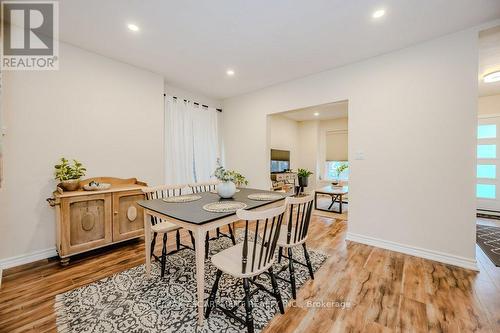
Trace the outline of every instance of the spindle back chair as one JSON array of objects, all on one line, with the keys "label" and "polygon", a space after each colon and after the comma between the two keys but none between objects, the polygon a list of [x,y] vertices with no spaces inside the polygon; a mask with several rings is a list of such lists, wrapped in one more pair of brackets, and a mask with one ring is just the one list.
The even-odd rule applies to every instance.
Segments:
[{"label": "spindle back chair", "polygon": [[[208,259],[209,253],[209,242],[213,240],[219,239],[221,237],[226,237],[230,239],[235,246],[236,242],[234,232],[234,225],[228,224],[229,233],[227,234],[222,232],[218,226],[216,229],[216,234],[214,237],[210,237],[209,232],[206,233],[205,244],[205,258]],[[193,193],[199,193],[215,191],[217,186],[221,181],[210,181],[208,182],[204,182],[189,184],[189,187]]]},{"label": "spindle back chair", "polygon": [[[261,211],[238,210],[236,214],[238,218],[245,221],[245,228],[243,241],[232,247],[218,253],[212,257],[212,263],[217,269],[215,281],[209,299],[205,315],[207,319],[213,308],[221,309],[224,313],[242,323],[247,327],[249,333],[254,333],[254,328],[251,301],[251,296],[259,290],[263,290],[276,298],[280,312],[284,314],[284,307],[272,267],[275,259],[275,252],[285,212],[287,206],[283,205],[279,207]],[[217,305],[215,301],[219,281],[223,272],[237,278],[242,279],[245,298],[230,310]],[[272,292],[254,279],[261,274],[265,274],[271,278]],[[247,316],[243,319],[235,315],[236,310],[243,302],[245,306]],[[258,288],[250,293],[250,282]],[[259,242],[257,237],[261,231],[264,238]],[[253,235],[256,240],[250,240]]]},{"label": "spindle back chair", "polygon": [[[161,277],[164,277],[166,266],[166,256],[185,249],[194,249],[194,237],[191,230],[189,232],[191,239],[192,246],[181,244],[180,227],[170,222],[162,220],[155,216],[151,216],[151,230],[153,233],[151,244],[151,251],[150,255],[160,262],[161,266]],[[162,199],[174,196],[179,196],[187,192],[187,185],[159,185],[161,186],[148,187],[142,189],[146,200]],[[176,250],[167,253],[167,241],[168,237],[167,234],[172,231],[176,231]],[[157,234],[163,234],[162,255],[159,257],[154,254],[154,250],[156,243]]]},{"label": "spindle back chair", "polygon": [[221,182],[219,181],[210,181],[206,182],[200,182],[187,185],[191,188],[191,189],[193,193],[197,193],[208,192],[216,190],[216,186]]},{"label": "spindle back chair", "polygon": [[[314,199],[313,195],[297,197],[287,197],[285,201],[287,208],[287,223],[283,225],[277,244],[279,248],[278,255],[278,262],[281,263],[282,257],[288,258],[288,267],[290,274],[290,280],[285,279],[277,275],[277,278],[289,282],[292,290],[292,298],[296,299],[296,287],[294,263],[306,266],[312,279],[314,279],[313,271],[306,245],[307,236],[311,219],[312,210]],[[294,259],[292,253],[292,249],[302,245],[306,264]],[[283,266],[278,272],[278,274],[287,269],[287,266]],[[287,249],[287,257],[283,253],[284,249]]]}]

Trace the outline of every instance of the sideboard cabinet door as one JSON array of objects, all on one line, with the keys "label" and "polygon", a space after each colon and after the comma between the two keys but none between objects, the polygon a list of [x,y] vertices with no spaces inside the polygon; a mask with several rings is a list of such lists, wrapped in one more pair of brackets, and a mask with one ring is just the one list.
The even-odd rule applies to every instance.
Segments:
[{"label": "sideboard cabinet door", "polygon": [[115,242],[137,237],[143,235],[143,230],[144,226],[143,219],[143,210],[136,202],[144,199],[144,195],[141,191],[134,190],[136,191],[126,191],[113,193],[113,242]]},{"label": "sideboard cabinet door", "polygon": [[61,227],[61,256],[82,252],[111,243],[112,241],[112,198],[110,193],[64,198],[61,202],[62,223],[67,224]]}]

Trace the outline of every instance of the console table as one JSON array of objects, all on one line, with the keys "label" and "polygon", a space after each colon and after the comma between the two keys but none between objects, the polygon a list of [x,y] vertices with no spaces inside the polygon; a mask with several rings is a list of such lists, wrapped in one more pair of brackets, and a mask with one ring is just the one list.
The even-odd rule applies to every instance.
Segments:
[{"label": "console table", "polygon": [[298,182],[297,173],[293,172],[285,172],[281,173],[275,173],[271,174],[272,188],[273,191],[283,191],[286,193],[296,194],[295,193]]},{"label": "console table", "polygon": [[[53,193],[53,197],[46,200],[56,209],[56,248],[63,265],[68,265],[70,256],[134,238],[141,237],[143,233],[143,208],[137,205],[137,201],[145,199],[141,189],[147,185],[134,178],[126,179],[107,177],[99,177],[80,181],[80,189],[76,191],[64,191],[59,185]],[[82,187],[92,181],[112,184],[108,190],[84,191]]]}]

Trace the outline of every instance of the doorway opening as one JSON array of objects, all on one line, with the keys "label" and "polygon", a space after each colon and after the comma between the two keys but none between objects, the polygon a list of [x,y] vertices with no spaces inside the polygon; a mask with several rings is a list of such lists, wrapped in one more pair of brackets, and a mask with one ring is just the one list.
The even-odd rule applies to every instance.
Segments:
[{"label": "doorway opening", "polygon": [[500,216],[500,158],[499,154],[500,140],[500,26],[482,31],[479,35],[479,94],[478,105],[476,165],[476,201],[477,209],[476,238],[477,244],[481,250],[477,251],[478,261],[490,265],[489,260],[496,266],[500,266]]},{"label": "doorway opening", "polygon": [[[349,205],[349,181],[350,175],[348,149],[348,100],[343,100],[269,115],[267,120],[268,128],[268,147],[270,159],[269,171],[271,184],[271,188],[276,191],[298,194],[305,193],[315,194],[315,213],[327,215],[347,220]],[[308,178],[303,176],[309,174]]]}]

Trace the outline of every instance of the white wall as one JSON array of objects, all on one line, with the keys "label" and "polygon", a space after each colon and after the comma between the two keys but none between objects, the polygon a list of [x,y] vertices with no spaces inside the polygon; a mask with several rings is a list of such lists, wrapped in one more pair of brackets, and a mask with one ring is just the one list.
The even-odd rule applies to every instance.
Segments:
[{"label": "white wall", "polygon": [[320,144],[320,135],[319,131],[320,123],[319,121],[303,121],[299,123],[299,149],[300,153],[299,160],[299,164],[298,168],[306,169],[313,172],[308,181],[308,186],[305,190],[315,188],[317,183],[318,177],[320,171],[318,162],[319,158]]},{"label": "white wall", "polygon": [[488,96],[480,97],[478,100],[478,114],[481,115],[488,115],[486,114],[493,115],[500,115],[500,95],[490,95],[492,96]]},{"label": "white wall", "polygon": [[286,150],[290,151],[290,167],[293,169],[300,167],[299,162],[299,124],[298,122],[279,115],[274,115],[269,117],[268,133],[270,149]]},{"label": "white wall", "polygon": [[[361,62],[278,85],[224,101],[226,156],[228,166],[240,171],[248,177],[253,186],[265,188],[268,171],[268,160],[266,148],[266,116],[274,113],[343,100],[349,100],[349,118],[350,194],[349,237],[366,243],[375,242],[380,246],[390,247],[468,267],[475,267],[474,167],[475,163],[475,128],[477,112],[477,31],[471,30],[457,33]],[[364,153],[364,160],[354,159],[357,152]]]},{"label": "white wall", "polygon": [[60,70],[39,72],[4,72],[2,104],[4,126],[8,127],[4,139],[4,171],[5,181],[0,191],[0,260],[41,251],[40,257],[50,252],[45,250],[55,248],[55,229],[54,210],[47,205],[45,198],[50,197],[56,185],[53,175],[53,166],[61,156],[79,159],[87,166],[89,176],[136,177],[151,184],[162,183],[164,172],[163,137],[163,103],[164,81],[162,76],[62,43],[60,49]]}]

